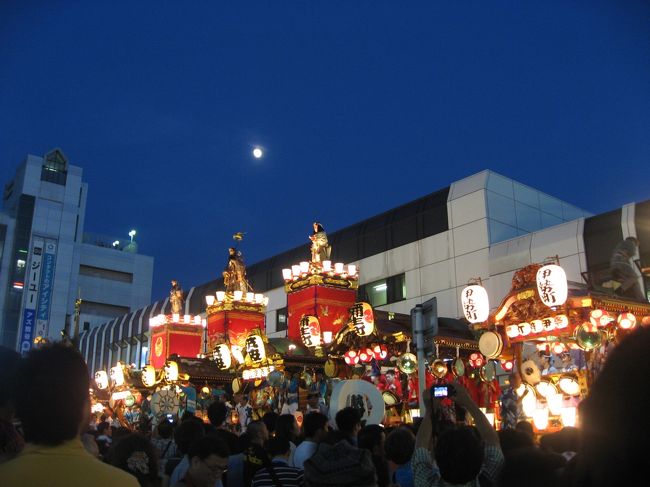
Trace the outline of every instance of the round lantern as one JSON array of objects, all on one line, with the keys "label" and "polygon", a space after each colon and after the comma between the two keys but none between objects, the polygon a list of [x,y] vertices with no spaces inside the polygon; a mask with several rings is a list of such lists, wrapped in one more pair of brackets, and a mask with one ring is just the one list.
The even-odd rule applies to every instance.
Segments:
[{"label": "round lantern", "polygon": [[108,376],[105,370],[100,370],[95,373],[95,382],[98,388],[98,389],[103,390],[108,388]]},{"label": "round lantern", "polygon": [[575,376],[569,375],[562,375],[559,380],[558,385],[562,392],[570,396],[576,396],[580,394],[580,385],[578,381]]},{"label": "round lantern", "polygon": [[358,364],[360,359],[358,351],[350,350],[344,354],[344,359],[347,365],[354,365]]},{"label": "round lantern", "polygon": [[110,372],[110,377],[113,382],[116,386],[120,386],[124,384],[125,380],[122,365],[119,361],[115,367],[111,367]]},{"label": "round lantern", "polygon": [[228,344],[222,343],[217,345],[214,349],[212,353],[213,357],[212,358],[215,363],[220,370],[226,370],[230,368],[232,364],[232,358]]},{"label": "round lantern", "polygon": [[522,336],[526,336],[530,334],[532,330],[531,324],[527,322],[523,322],[518,325],[519,333]]},{"label": "round lantern", "polygon": [[230,347],[230,351],[232,355],[232,356],[239,364],[243,364],[245,361],[242,350],[242,347],[241,347],[237,345],[233,345]]},{"label": "round lantern", "polygon": [[565,315],[561,314],[561,315],[554,316],[553,319],[554,328],[561,329],[568,327],[569,323],[569,318]]},{"label": "round lantern", "polygon": [[173,361],[169,361],[164,368],[166,380],[169,382],[174,382],[178,380],[179,373],[178,370],[178,364]]},{"label": "round lantern", "polygon": [[469,358],[469,362],[471,366],[475,368],[479,368],[483,366],[485,363],[485,358],[479,353],[472,353]]},{"label": "round lantern", "polygon": [[350,321],[355,333],[359,336],[370,336],[374,331],[375,327],[373,310],[371,305],[365,302],[358,302],[349,310]]},{"label": "round lantern", "polygon": [[506,328],[506,334],[510,339],[515,338],[520,335],[519,330],[519,329],[517,325],[508,325]]},{"label": "round lantern", "polygon": [[366,349],[361,349],[359,352],[359,357],[360,361],[364,363],[368,363],[374,358],[374,354],[373,350],[369,348],[364,348]]},{"label": "round lantern", "polygon": [[388,353],[388,350],[386,346],[382,344],[378,345],[375,345],[372,350],[374,355],[375,359],[379,361],[383,360],[387,357]]},{"label": "round lantern", "polygon": [[299,329],[301,338],[306,347],[310,348],[315,347],[319,347],[321,344],[321,331],[319,321],[316,316],[307,315],[301,318]]},{"label": "round lantern", "polygon": [[530,323],[531,332],[534,333],[542,333],[544,330],[544,324],[542,320],[538,319],[534,320],[533,319]]},{"label": "round lantern", "polygon": [[489,315],[489,300],[487,292],[485,288],[479,285],[471,285],[464,288],[461,293],[461,298],[463,311],[466,318],[470,323],[478,323],[486,321]]},{"label": "round lantern", "polygon": [[604,327],[608,325],[612,320],[612,319],[607,311],[600,309],[595,309],[590,312],[590,322],[595,326],[600,327]]},{"label": "round lantern", "polygon": [[627,312],[619,315],[617,320],[619,328],[627,330],[628,329],[633,329],[636,325],[636,318],[634,314]]},{"label": "round lantern", "polygon": [[513,370],[514,366],[514,365],[513,361],[507,360],[501,360],[501,365],[504,370],[504,371],[509,372]]},{"label": "round lantern", "polygon": [[538,294],[542,302],[548,307],[561,306],[566,302],[568,294],[568,285],[565,271],[558,265],[552,264],[541,267],[537,272],[536,278]]},{"label": "round lantern", "polygon": [[553,345],[552,349],[555,354],[561,354],[566,352],[567,351],[566,347],[563,343],[559,343],[560,342],[553,344]]},{"label": "round lantern", "polygon": [[245,341],[246,352],[252,363],[259,363],[265,360],[266,356],[266,352],[264,342],[261,336],[253,334],[248,336]]},{"label": "round lantern", "polygon": [[146,387],[153,387],[156,383],[156,372],[154,367],[150,365],[146,365],[142,371],[141,379],[143,383]]}]

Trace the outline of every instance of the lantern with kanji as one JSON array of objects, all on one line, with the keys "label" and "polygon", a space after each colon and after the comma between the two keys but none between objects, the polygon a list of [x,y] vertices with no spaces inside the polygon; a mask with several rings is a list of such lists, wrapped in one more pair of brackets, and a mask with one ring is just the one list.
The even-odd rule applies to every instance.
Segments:
[{"label": "lantern with kanji", "polygon": [[105,370],[100,370],[95,373],[95,382],[97,386],[100,390],[103,390],[108,388],[108,376]]},{"label": "lantern with kanji", "polygon": [[489,300],[487,292],[485,288],[479,285],[472,285],[465,287],[461,293],[461,298],[463,311],[466,318],[470,323],[478,323],[486,321],[489,315]]},{"label": "lantern with kanji", "polygon": [[212,354],[212,358],[215,363],[220,370],[226,370],[230,368],[232,364],[232,358],[228,344],[222,343],[216,346],[213,350]]},{"label": "lantern with kanji", "polygon": [[117,362],[117,364],[115,367],[111,367],[110,372],[110,377],[115,386],[119,386],[123,385],[125,381],[124,376],[123,367],[121,362]]},{"label": "lantern with kanji", "polygon": [[321,346],[321,333],[319,320],[316,316],[308,315],[302,317],[300,321],[300,332],[301,338],[306,347],[311,348]]},{"label": "lantern with kanji", "polygon": [[568,294],[568,287],[566,274],[563,268],[555,264],[542,266],[537,272],[536,278],[538,294],[543,304],[549,307],[560,306],[566,302]]},{"label": "lantern with kanji", "polygon": [[152,365],[148,365],[143,368],[141,378],[143,385],[147,387],[153,387],[156,383],[156,370]]},{"label": "lantern with kanji", "polygon": [[247,337],[245,343],[246,351],[247,355],[253,363],[259,363],[266,359],[266,352],[263,339],[260,335],[252,334]]},{"label": "lantern with kanji", "polygon": [[374,316],[372,308],[368,303],[363,302],[359,302],[349,309],[349,319],[353,327],[356,334],[360,336],[367,336],[373,333],[374,329]]},{"label": "lantern with kanji", "polygon": [[173,361],[168,361],[164,368],[165,377],[168,382],[173,382],[177,381],[179,377],[178,364]]}]

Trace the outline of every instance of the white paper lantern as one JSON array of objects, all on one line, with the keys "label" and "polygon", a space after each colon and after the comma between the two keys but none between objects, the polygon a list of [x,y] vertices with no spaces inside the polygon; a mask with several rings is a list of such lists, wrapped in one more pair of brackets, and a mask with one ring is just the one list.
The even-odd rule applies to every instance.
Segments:
[{"label": "white paper lantern", "polygon": [[301,318],[299,328],[302,341],[309,348],[321,346],[321,332],[318,317],[308,315]]},{"label": "white paper lantern", "polygon": [[489,299],[486,289],[479,285],[471,285],[464,288],[461,294],[461,298],[464,315],[470,323],[478,323],[486,321],[489,315]]},{"label": "white paper lantern", "polygon": [[258,363],[263,361],[266,357],[266,353],[265,349],[264,342],[261,336],[257,335],[250,335],[245,339],[246,352],[249,357],[253,363]]},{"label": "white paper lantern", "polygon": [[124,384],[124,376],[123,372],[122,365],[119,361],[115,367],[111,367],[110,372],[110,377],[116,386],[120,386]]},{"label": "white paper lantern", "polygon": [[541,300],[547,307],[561,306],[566,302],[568,294],[568,285],[565,271],[558,265],[552,264],[541,267],[537,272],[536,280],[538,293]]},{"label": "white paper lantern", "polygon": [[355,305],[349,309],[349,318],[354,328],[355,333],[359,336],[368,336],[373,333],[375,328],[374,321],[374,315],[373,310],[370,304],[363,302],[355,303]]},{"label": "white paper lantern", "polygon": [[95,382],[97,386],[100,390],[103,390],[108,388],[108,376],[105,370],[100,370],[95,373]]},{"label": "white paper lantern", "polygon": [[178,370],[178,365],[175,361],[171,361],[167,363],[167,364],[164,368],[166,380],[170,382],[174,382],[178,380],[179,373]]},{"label": "white paper lantern", "polygon": [[230,350],[227,344],[222,343],[217,345],[213,351],[213,360],[217,366],[221,370],[226,370],[230,368],[232,364],[232,358]]},{"label": "white paper lantern", "polygon": [[155,385],[156,381],[156,372],[154,367],[150,365],[146,365],[142,371],[142,377],[141,377],[143,384],[147,387],[151,387]]}]

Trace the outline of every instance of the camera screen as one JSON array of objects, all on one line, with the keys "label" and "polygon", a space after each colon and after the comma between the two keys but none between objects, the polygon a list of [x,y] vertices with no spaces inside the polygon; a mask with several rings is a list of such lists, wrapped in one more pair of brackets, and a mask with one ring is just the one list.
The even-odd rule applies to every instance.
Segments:
[{"label": "camera screen", "polygon": [[436,397],[447,397],[448,395],[448,387],[446,386],[434,386],[433,391],[433,396]]}]

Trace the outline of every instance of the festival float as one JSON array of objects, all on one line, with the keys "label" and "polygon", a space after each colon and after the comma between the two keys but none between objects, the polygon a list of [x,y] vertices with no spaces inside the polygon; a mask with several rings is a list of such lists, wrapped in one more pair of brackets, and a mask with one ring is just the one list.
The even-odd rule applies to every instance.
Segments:
[{"label": "festival float", "polygon": [[577,405],[588,392],[589,387],[601,368],[607,355],[619,340],[638,325],[650,323],[650,304],[635,301],[594,291],[583,286],[569,285],[558,259],[554,258],[544,263],[528,265],[514,273],[510,291],[491,314],[486,290],[477,282],[462,290],[461,299],[466,317],[480,334],[479,345],[484,356],[491,361],[499,360],[504,370],[520,373],[521,384],[513,384],[525,417],[531,420],[538,433],[554,432],[565,426],[575,426],[577,422]]}]

